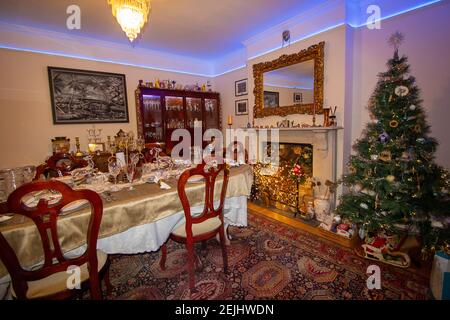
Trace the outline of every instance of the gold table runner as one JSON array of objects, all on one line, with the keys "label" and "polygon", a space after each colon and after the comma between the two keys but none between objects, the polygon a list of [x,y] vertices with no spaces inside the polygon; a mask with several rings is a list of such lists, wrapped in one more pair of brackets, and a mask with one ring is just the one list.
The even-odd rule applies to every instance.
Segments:
[{"label": "gold table runner", "polygon": [[[118,192],[112,193],[115,200],[108,202],[103,201],[104,205],[103,215],[100,228],[99,238],[107,237],[127,230],[136,226],[150,223],[184,210],[177,194],[177,181],[164,181],[172,187],[168,190],[160,189],[157,184],[144,184],[135,186],[135,190],[131,191],[126,188]],[[23,266],[32,266],[43,260],[43,253],[40,236],[33,222],[27,218],[16,214],[12,219],[7,222],[0,224],[0,231],[14,249],[20,261]],[[75,249],[85,244],[87,227],[91,213],[89,207],[63,216],[58,219],[58,229],[60,242],[64,252]],[[246,196],[250,194],[253,177],[250,165],[244,165],[231,169],[226,196],[228,198],[233,197]],[[204,203],[204,182],[188,183],[186,187],[186,193],[190,201],[191,206],[198,206]],[[216,182],[215,200],[219,200],[222,184],[221,179]],[[8,273],[0,260],[0,278]]]}]

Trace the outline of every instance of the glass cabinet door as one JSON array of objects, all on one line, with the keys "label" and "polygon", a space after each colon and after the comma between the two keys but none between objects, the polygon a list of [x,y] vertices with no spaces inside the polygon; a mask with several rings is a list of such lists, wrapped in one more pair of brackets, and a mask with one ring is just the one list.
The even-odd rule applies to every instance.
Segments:
[{"label": "glass cabinet door", "polygon": [[165,96],[165,122],[166,130],[165,134],[166,144],[166,149],[169,153],[177,142],[172,142],[171,137],[174,130],[179,129],[185,129],[185,113],[183,103],[183,97]]},{"label": "glass cabinet door", "polygon": [[183,97],[175,97],[165,96],[165,110],[166,128],[174,130],[175,129],[180,129],[185,128],[184,117]]},{"label": "glass cabinet door", "polygon": [[162,115],[161,100],[161,96],[155,95],[143,95],[142,97],[143,107],[143,126],[145,142],[147,143],[158,142],[162,141],[163,137]]},{"label": "glass cabinet door", "polygon": [[187,128],[189,129],[193,129],[195,125],[202,127],[202,115],[201,98],[195,98],[187,97],[186,100],[186,120]]},{"label": "glass cabinet door", "polygon": [[219,128],[219,114],[218,103],[217,99],[205,99],[205,129]]}]

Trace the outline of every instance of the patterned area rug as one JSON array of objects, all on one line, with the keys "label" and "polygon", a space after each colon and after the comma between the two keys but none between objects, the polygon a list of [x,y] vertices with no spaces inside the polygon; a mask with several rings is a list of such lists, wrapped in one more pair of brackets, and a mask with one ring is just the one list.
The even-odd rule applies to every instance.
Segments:
[{"label": "patterned area rug", "polygon": [[381,290],[368,290],[366,284],[367,277],[366,272],[368,266],[375,263],[356,256],[349,250],[342,248],[322,239],[271,219],[256,214],[248,213],[249,227],[245,228],[230,227],[231,245],[228,249],[229,273],[224,275],[220,245],[214,239],[209,241],[206,250],[202,250],[200,244],[196,249],[202,264],[196,272],[196,292],[189,297],[186,253],[182,245],[169,241],[166,270],[162,271],[159,266],[160,252],[135,255],[127,255],[113,256],[110,270],[113,292],[109,299],[240,299],[427,299],[428,279],[419,276],[402,269],[379,263],[381,270]]}]

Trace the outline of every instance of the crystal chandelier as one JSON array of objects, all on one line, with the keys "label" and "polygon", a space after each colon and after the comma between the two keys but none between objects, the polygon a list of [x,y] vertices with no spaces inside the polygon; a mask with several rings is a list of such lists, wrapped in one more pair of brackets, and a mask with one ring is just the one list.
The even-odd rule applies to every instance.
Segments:
[{"label": "crystal chandelier", "polygon": [[150,10],[150,0],[108,0],[108,4],[111,5],[113,15],[117,20],[122,29],[126,34],[131,43],[135,38],[136,39],[142,28],[145,24]]}]

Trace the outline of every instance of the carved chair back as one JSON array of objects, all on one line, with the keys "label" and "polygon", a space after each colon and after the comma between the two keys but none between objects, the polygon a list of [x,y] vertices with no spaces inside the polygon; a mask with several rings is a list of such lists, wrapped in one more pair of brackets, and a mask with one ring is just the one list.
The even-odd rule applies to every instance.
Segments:
[{"label": "carved chair back", "polygon": [[[13,249],[0,232],[0,258],[10,274],[15,293],[18,299],[25,299],[28,288],[27,282],[39,280],[58,272],[67,271],[68,267],[72,265],[80,266],[88,262],[89,275],[91,287],[98,285],[97,241],[103,210],[102,200],[98,194],[90,190],[73,190],[64,183],[57,181],[36,181],[21,186],[10,194],[7,203],[9,212],[25,216],[33,221],[39,233],[44,253],[44,261],[42,266],[35,270],[29,270],[22,267]],[[87,249],[83,254],[75,258],[65,257],[62,250],[57,228],[57,223],[60,212],[67,205],[78,200],[87,200],[91,207],[91,215],[87,231]],[[61,194],[61,198],[55,203],[50,204],[47,200],[41,198],[35,207],[28,207],[24,202],[23,198],[33,192],[45,191],[50,189],[52,193]]]},{"label": "carved chair back", "polygon": [[[184,171],[178,181],[178,193],[184,210],[186,222],[186,232],[188,237],[192,237],[192,225],[197,224],[217,216],[223,221],[223,208],[229,177],[229,167],[225,164],[210,165],[205,163],[203,163],[194,168]],[[203,210],[200,214],[195,216],[191,215],[191,206],[188,198],[186,194],[185,187],[189,179],[194,176],[203,176],[205,188],[204,193],[204,206]],[[216,186],[216,180],[223,171],[222,183],[222,187],[220,191],[219,205],[216,209],[214,206],[214,194]]]}]

